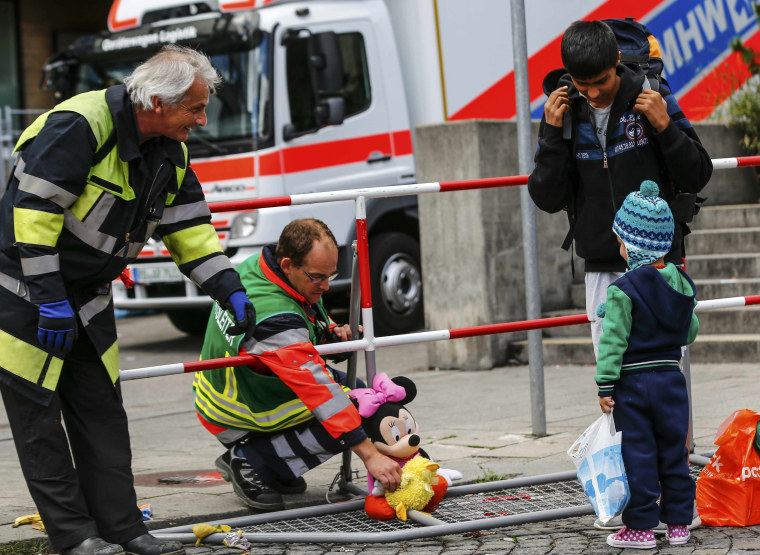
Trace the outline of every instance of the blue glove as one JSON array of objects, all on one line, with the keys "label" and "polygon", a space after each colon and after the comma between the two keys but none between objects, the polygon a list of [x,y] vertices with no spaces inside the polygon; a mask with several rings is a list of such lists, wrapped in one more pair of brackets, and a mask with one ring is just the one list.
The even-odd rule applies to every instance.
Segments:
[{"label": "blue glove", "polygon": [[239,290],[232,293],[228,299],[226,304],[229,311],[235,314],[235,324],[229,328],[226,333],[231,336],[235,336],[245,333],[244,337],[242,341],[245,342],[253,336],[256,320],[254,307],[244,291]]},{"label": "blue glove", "polygon": [[68,300],[64,300],[52,303],[44,303],[39,305],[38,339],[41,344],[51,348],[56,349],[65,353],[70,350],[73,342],[77,337],[77,327],[75,314]]}]

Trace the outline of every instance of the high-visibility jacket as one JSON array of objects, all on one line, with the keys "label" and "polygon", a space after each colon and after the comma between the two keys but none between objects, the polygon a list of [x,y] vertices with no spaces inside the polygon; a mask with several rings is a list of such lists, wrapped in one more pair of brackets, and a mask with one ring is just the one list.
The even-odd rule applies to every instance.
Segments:
[{"label": "high-visibility jacket", "polygon": [[[312,305],[292,287],[274,260],[272,247],[267,246],[262,255],[254,255],[237,267],[248,296],[256,308],[257,330],[248,344],[241,345],[242,336],[230,337],[225,332],[232,322],[230,315],[217,305],[211,313],[200,359],[221,358],[247,352],[257,357],[257,362],[249,366],[214,369],[196,373],[194,384],[195,406],[202,423],[214,434],[224,434],[225,430],[272,433],[295,426],[312,418],[317,418],[332,436],[338,438],[348,433],[354,441],[348,440],[350,446],[366,437],[361,431],[361,419],[341,386],[335,382],[330,369],[313,347],[332,323],[327,315],[321,300]],[[233,438],[234,434],[227,434],[223,442]]]},{"label": "high-visibility jacket", "polygon": [[123,84],[104,90],[77,95],[42,115],[23,132],[15,148],[18,156],[7,191],[0,202],[0,288],[16,297],[13,312],[0,305],[0,372],[22,378],[25,386],[52,392],[56,386],[62,363],[57,353],[40,345],[36,336],[39,304],[69,299],[84,328],[79,333],[87,333],[114,383],[118,377],[118,350],[110,284],[139,253],[150,236],[159,235],[182,272],[217,300],[225,301],[231,292],[243,288],[227,257],[223,255],[200,184],[189,167],[186,145],[162,136],[140,143],[134,108]]}]

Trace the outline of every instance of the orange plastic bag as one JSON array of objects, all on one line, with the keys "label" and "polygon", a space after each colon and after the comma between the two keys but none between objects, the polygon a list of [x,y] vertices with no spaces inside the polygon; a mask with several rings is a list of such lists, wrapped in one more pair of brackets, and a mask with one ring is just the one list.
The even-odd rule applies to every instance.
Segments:
[{"label": "orange plastic bag", "polygon": [[702,471],[697,482],[696,498],[698,511],[703,524],[711,526],[746,526],[760,524],[760,457],[753,447],[757,426],[760,416],[755,412],[748,409],[736,410],[718,429],[714,443],[719,446],[716,453]]}]

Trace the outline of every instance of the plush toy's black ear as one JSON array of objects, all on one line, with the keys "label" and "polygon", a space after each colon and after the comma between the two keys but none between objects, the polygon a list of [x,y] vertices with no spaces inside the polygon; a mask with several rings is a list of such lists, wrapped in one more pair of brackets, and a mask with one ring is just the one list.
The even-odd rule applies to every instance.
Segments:
[{"label": "plush toy's black ear", "polygon": [[401,376],[392,378],[392,381],[396,384],[404,388],[406,392],[406,397],[402,400],[397,402],[404,404],[411,403],[409,402],[413,401],[417,394],[417,390],[415,385],[413,381],[407,377]]}]

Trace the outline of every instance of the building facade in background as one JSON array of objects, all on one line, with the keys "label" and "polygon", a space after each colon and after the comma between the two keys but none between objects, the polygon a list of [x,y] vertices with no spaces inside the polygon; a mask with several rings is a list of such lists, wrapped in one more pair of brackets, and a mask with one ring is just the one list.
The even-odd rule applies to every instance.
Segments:
[{"label": "building facade in background", "polygon": [[0,106],[10,106],[14,108],[47,109],[55,105],[56,100],[52,92],[40,90],[41,69],[45,61],[55,53],[65,49],[76,37],[92,34],[107,28],[107,18],[111,4],[110,0],[36,0],[32,2],[19,0],[0,0]]}]

